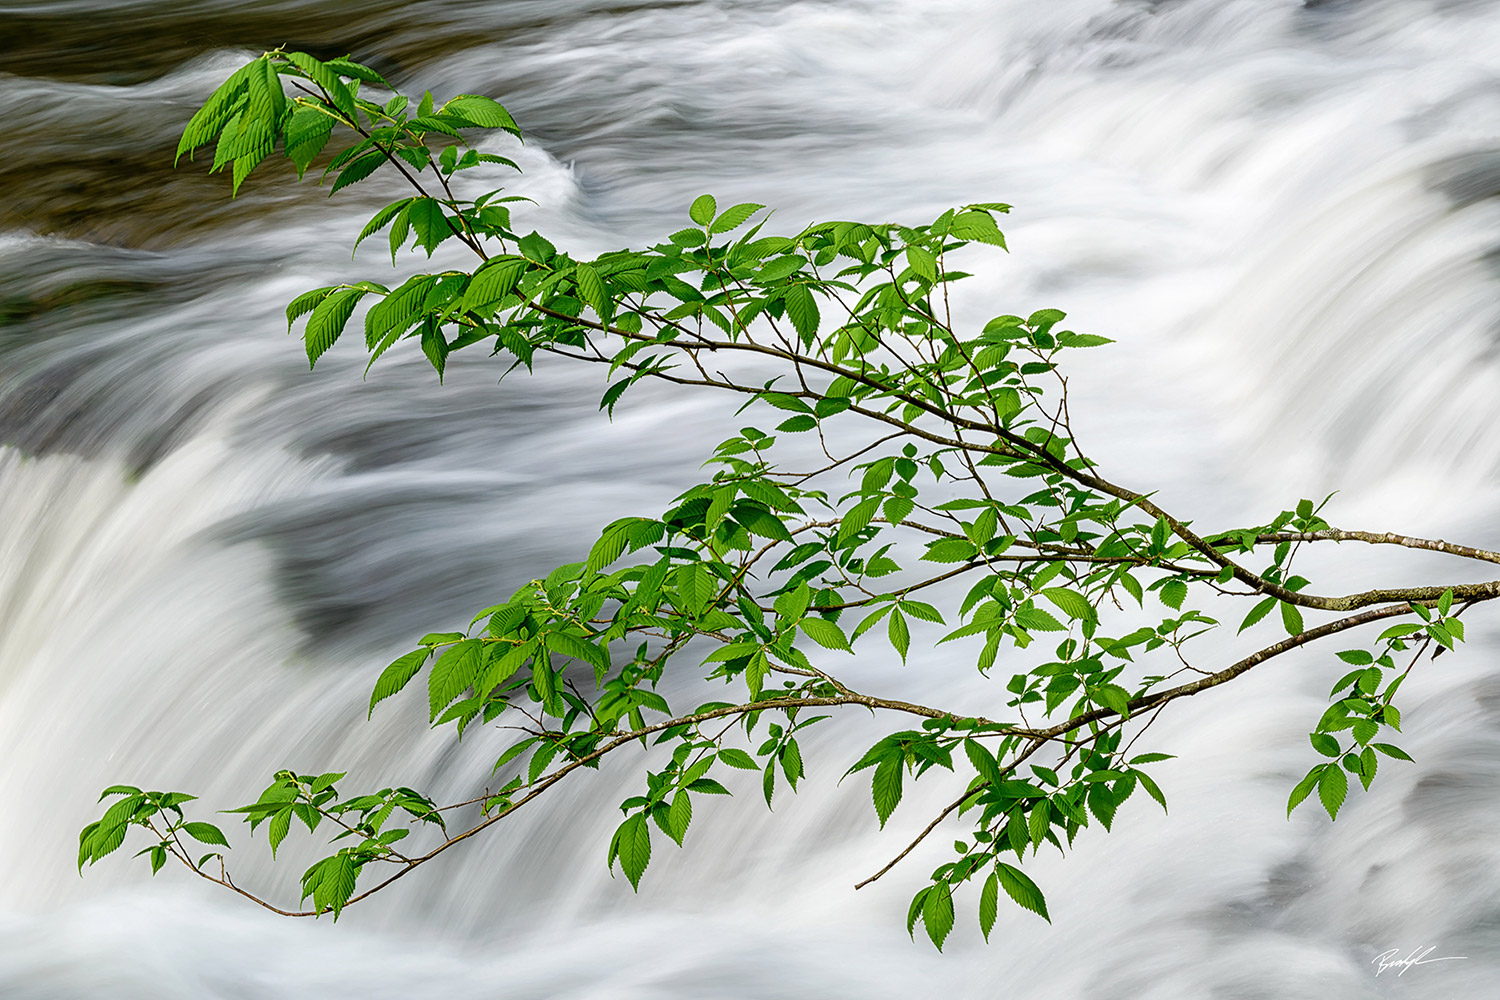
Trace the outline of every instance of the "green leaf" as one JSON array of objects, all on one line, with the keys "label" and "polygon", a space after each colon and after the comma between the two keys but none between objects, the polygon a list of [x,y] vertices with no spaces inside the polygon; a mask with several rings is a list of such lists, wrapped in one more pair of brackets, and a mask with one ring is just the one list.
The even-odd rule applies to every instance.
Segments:
[{"label": "green leaf", "polygon": [[899,803],[902,795],[902,761],[899,754],[882,759],[876,767],[872,781],[872,793],[873,803],[882,829],[891,814]]},{"label": "green leaf", "polygon": [[796,330],[805,343],[810,343],[818,329],[820,321],[819,308],[808,286],[804,284],[797,284],[790,287],[784,295],[787,312]]},{"label": "green leaf", "polygon": [[530,658],[539,652],[540,643],[535,639],[510,647],[490,661],[475,693],[486,695],[509,678]]},{"label": "green leaf", "polygon": [[607,670],[610,665],[608,653],[597,645],[567,632],[549,632],[543,637],[547,647],[554,652],[582,661],[600,669]]},{"label": "green leaf", "polygon": [[519,137],[520,131],[512,116],[503,106],[491,98],[480,95],[462,94],[452,98],[443,105],[441,111],[442,115],[460,118],[477,127],[490,128],[500,128]]},{"label": "green leaf", "polygon": [[634,889],[638,891],[640,878],[649,864],[651,853],[650,836],[645,815],[640,812],[624,820],[615,836],[618,856],[623,870]]},{"label": "green leaf", "polygon": [[200,842],[218,846],[229,846],[228,842],[221,830],[213,824],[202,822],[190,822],[183,823],[183,831]]},{"label": "green leaf", "polygon": [[497,608],[490,614],[486,629],[491,635],[497,638],[508,635],[516,629],[527,617],[526,609],[520,605],[508,604]]},{"label": "green leaf", "polygon": [[243,105],[250,75],[260,60],[255,60],[237,70],[221,84],[204,104],[191,118],[184,130],[177,148],[174,163],[185,153],[190,153],[198,147],[216,139],[227,122],[235,116]]},{"label": "green leaf", "polygon": [[980,776],[987,782],[998,787],[1004,779],[1003,775],[995,759],[988,749],[980,743],[972,739],[967,739],[963,741],[966,754]]},{"label": "green leaf", "polygon": [[338,74],[322,62],[303,52],[289,52],[284,54],[288,61],[300,69],[315,83],[327,93],[331,103],[350,120],[355,117],[355,106],[353,97],[348,88],[339,78]]},{"label": "green leaf", "polygon": [[1242,632],[1255,624],[1265,617],[1277,603],[1277,599],[1273,597],[1267,597],[1256,605],[1246,616],[1237,632]]},{"label": "green leaf", "polygon": [[432,668],[429,678],[429,696],[430,718],[434,719],[463,691],[476,681],[482,661],[484,643],[478,639],[467,639],[453,644],[439,658]]},{"label": "green leaf", "polygon": [[367,293],[363,288],[346,288],[325,298],[313,309],[304,333],[306,351],[311,369],[316,362],[338,339],[361,298]]},{"label": "green leaf", "polygon": [[987,942],[998,915],[998,876],[992,872],[985,881],[980,897],[978,914],[982,934]]},{"label": "green leaf", "polygon": [[903,664],[906,660],[910,643],[910,633],[904,617],[898,609],[891,614],[888,629],[888,636],[893,646],[901,656]]},{"label": "green leaf", "polygon": [[946,624],[944,617],[934,606],[926,603],[908,598],[903,598],[898,604],[899,609],[914,618],[940,625]]},{"label": "green leaf", "polygon": [[946,886],[935,886],[925,895],[922,906],[922,914],[924,926],[929,937],[940,951],[954,924],[955,915],[951,894]]},{"label": "green leaf", "polygon": [[1347,793],[1347,779],[1342,768],[1334,765],[1324,767],[1317,784],[1319,797],[1331,819],[1335,819]]},{"label": "green leaf", "polygon": [[312,162],[325,147],[331,135],[335,120],[330,114],[317,108],[301,107],[296,110],[288,121],[283,134],[283,151],[296,167],[300,181]]},{"label": "green leaf", "polygon": [[1340,756],[1342,751],[1337,740],[1324,733],[1310,733],[1309,738],[1313,747],[1318,753],[1331,758],[1336,758]]},{"label": "green leaf", "polygon": [[414,199],[404,212],[405,216],[415,236],[416,243],[427,251],[429,258],[438,245],[455,234],[440,203],[429,197],[420,197]]},{"label": "green leaf", "polygon": [[336,285],[311,290],[296,297],[287,305],[286,312],[289,332],[295,320],[313,309],[341,286]]},{"label": "green leaf", "polygon": [[1028,817],[1028,826],[1032,844],[1034,849],[1041,846],[1050,827],[1051,810],[1048,801],[1044,799],[1034,805]]},{"label": "green leaf", "polygon": [[357,251],[358,246],[367,238],[382,229],[392,221],[404,208],[410,204],[413,198],[403,198],[386,206],[376,213],[363,228],[355,241],[353,249]]},{"label": "green leaf", "polygon": [[477,127],[492,128],[500,128],[519,137],[520,131],[512,116],[503,106],[491,98],[480,95],[462,94],[452,98],[444,104],[441,110],[444,115],[454,116],[463,119]]},{"label": "green leaf", "polygon": [[369,67],[352,61],[345,57],[325,61],[325,66],[335,71],[341,76],[348,77],[377,85],[389,91],[394,89],[382,76]]},{"label": "green leaf", "polygon": [[1372,743],[1371,747],[1392,758],[1410,762],[1415,762],[1403,749],[1387,743]]},{"label": "green leaf", "polygon": [[834,650],[851,651],[849,643],[841,629],[831,621],[818,617],[811,617],[800,620],[798,625],[810,638],[823,647]]},{"label": "green leaf", "polygon": [[709,227],[709,233],[715,235],[734,230],[746,222],[756,212],[766,206],[754,203],[741,203],[727,209],[717,217]]},{"label": "green leaf", "polygon": [[1284,626],[1289,635],[1299,635],[1303,630],[1303,620],[1300,612],[1295,605],[1283,602],[1280,606]]},{"label": "green leaf", "polygon": [[499,302],[513,291],[520,277],[528,268],[530,262],[520,257],[498,257],[490,260],[476,271],[465,293],[465,309],[481,309]]},{"label": "green leaf", "polygon": [[464,639],[466,634],[460,632],[426,633],[419,641],[419,645],[428,646],[446,645]]},{"label": "green leaf", "polygon": [[279,847],[289,832],[292,815],[292,808],[288,805],[275,813],[269,826],[268,835],[270,847],[274,858]]},{"label": "green leaf", "polygon": [[713,219],[717,209],[714,197],[705,193],[694,200],[690,208],[689,215],[693,222],[701,226],[708,226]]},{"label": "green leaf", "polygon": [[1028,606],[1024,606],[1015,612],[1015,621],[1025,628],[1034,631],[1065,631],[1065,626],[1053,616],[1044,610]]},{"label": "green leaf", "polygon": [[1162,602],[1173,609],[1180,609],[1187,593],[1187,584],[1180,580],[1170,580],[1162,586],[1158,595]]},{"label": "green leaf", "polygon": [[729,766],[745,770],[758,770],[759,766],[749,754],[743,750],[736,748],[724,748],[718,752],[718,759]]},{"label": "green leaf", "polygon": [[921,558],[925,561],[931,561],[941,563],[953,563],[966,561],[974,558],[978,551],[972,542],[965,539],[941,538],[929,544],[926,552]]},{"label": "green leaf", "polygon": [[686,791],[679,790],[676,794],[668,811],[667,826],[668,835],[681,847],[683,838],[692,818],[692,807],[689,795]]},{"label": "green leaf", "polygon": [[1078,620],[1093,621],[1097,616],[1095,610],[1086,598],[1074,591],[1064,588],[1045,588],[1039,592],[1071,618]]},{"label": "green leaf", "polygon": [[1164,813],[1167,812],[1167,800],[1157,783],[1144,771],[1136,770],[1132,772],[1150,796],[1162,806]]},{"label": "green leaf", "polygon": [[590,264],[582,263],[575,268],[575,279],[581,296],[601,320],[607,322],[612,312],[605,286],[597,271]]},{"label": "green leaf", "polygon": [[937,261],[933,254],[925,249],[917,246],[908,246],[905,251],[907,261],[913,272],[930,283],[935,283],[937,279]]},{"label": "green leaf", "polygon": [[1030,878],[1019,869],[1003,862],[996,862],[996,870],[1000,883],[1005,889],[1008,895],[1020,906],[1042,917],[1050,923],[1044,897],[1041,891]]},{"label": "green leaf", "polygon": [[959,239],[983,242],[1005,248],[1005,240],[992,217],[985,211],[965,211],[956,215],[950,224],[949,234]]},{"label": "green leaf", "polygon": [[313,892],[316,907],[320,910],[331,909],[336,920],[352,895],[356,885],[358,870],[352,857],[347,854],[341,853],[325,862],[323,876]]},{"label": "green leaf", "polygon": [[431,647],[424,647],[403,655],[387,666],[378,678],[371,696],[367,718],[372,717],[374,707],[381,701],[401,691],[417,673],[431,653]]}]

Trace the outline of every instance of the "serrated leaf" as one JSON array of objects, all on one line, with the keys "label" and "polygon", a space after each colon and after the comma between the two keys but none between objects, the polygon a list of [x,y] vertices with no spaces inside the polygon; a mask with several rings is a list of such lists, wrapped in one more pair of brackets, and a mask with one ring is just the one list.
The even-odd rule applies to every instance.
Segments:
[{"label": "serrated leaf", "polygon": [[528,261],[518,257],[493,258],[476,272],[465,293],[465,308],[480,309],[499,302],[511,293],[520,277],[528,268]]},{"label": "serrated leaf", "polygon": [[1091,621],[1096,618],[1095,610],[1086,598],[1074,591],[1064,588],[1045,588],[1039,592],[1072,619]]},{"label": "serrated leaf", "polygon": [[447,101],[441,110],[444,114],[457,116],[466,120],[476,126],[487,128],[500,128],[519,137],[520,131],[514,119],[503,106],[491,98],[480,95],[461,94]]},{"label": "serrated leaf", "polygon": [[783,296],[787,312],[796,330],[805,343],[810,343],[817,331],[820,321],[819,309],[812,293],[806,284],[798,284],[790,287]]},{"label": "serrated leaf", "polygon": [[597,271],[588,263],[580,263],[575,269],[574,276],[580,293],[585,302],[592,308],[601,321],[608,322],[612,311],[604,284]]},{"label": "serrated leaf", "polygon": [[1005,248],[1005,240],[993,219],[988,213],[981,211],[964,211],[953,217],[949,229],[949,234],[959,239],[982,242]]},{"label": "serrated leaf", "polygon": [[322,355],[333,346],[343,331],[357,304],[367,292],[363,288],[347,288],[327,296],[313,309],[304,332],[305,346],[311,369]]},{"label": "serrated leaf", "polygon": [[218,846],[229,846],[228,842],[221,830],[213,824],[203,822],[191,821],[183,824],[182,829],[190,836],[202,843]]},{"label": "serrated leaf", "polygon": [[367,238],[380,230],[390,223],[406,206],[410,204],[413,198],[403,198],[384,207],[373,216],[361,231],[354,244],[353,249],[357,251],[358,246]]},{"label": "serrated leaf", "polygon": [[649,864],[651,853],[650,836],[645,815],[639,813],[630,817],[623,822],[616,833],[617,853],[622,868],[633,888],[638,891],[640,878]]},{"label": "serrated leaf", "polygon": [[[416,243],[427,251],[429,258],[438,245],[455,234],[440,203],[429,197],[417,197],[402,213],[415,236]],[[394,238],[395,230],[391,232]]]},{"label": "serrated leaf", "polygon": [[356,885],[358,871],[351,856],[342,853],[330,859],[324,870],[322,879],[314,892],[315,906],[321,910],[331,909],[335,921],[352,895]]},{"label": "serrated leaf", "polygon": [[385,161],[385,156],[377,151],[371,151],[358,158],[342,170],[329,190],[329,197],[343,188],[367,178]]},{"label": "serrated leaf", "polygon": [[915,246],[908,246],[905,251],[906,259],[912,271],[929,283],[935,283],[937,279],[937,260],[931,252],[921,247]]},{"label": "serrated leaf", "polygon": [[737,748],[724,748],[718,752],[718,759],[729,766],[744,770],[758,770],[759,767],[749,753]]},{"label": "serrated leaf", "polygon": [[766,206],[754,203],[741,203],[728,208],[716,218],[709,227],[709,232],[715,235],[734,230],[745,223],[756,212]]},{"label": "serrated leaf", "polygon": [[292,300],[285,309],[288,323],[288,332],[297,318],[311,311],[326,298],[340,287],[336,285],[314,289],[301,294]]},{"label": "serrated leaf", "polygon": [[834,623],[822,618],[814,616],[802,619],[798,624],[799,628],[820,645],[831,650],[850,651],[849,642],[840,628]]},{"label": "serrated leaf", "polygon": [[951,895],[946,886],[935,886],[925,895],[922,906],[922,916],[925,929],[931,941],[940,951],[954,924],[954,908]]},{"label": "serrated leaf", "polygon": [[681,847],[683,838],[692,818],[692,807],[689,795],[686,791],[679,790],[675,796],[668,811],[667,824],[669,836]]},{"label": "serrated leaf", "polygon": [[185,153],[190,153],[198,147],[216,139],[228,121],[238,114],[243,104],[248,84],[248,78],[257,60],[239,68],[219,86],[198,111],[192,116],[184,130],[177,148],[174,163]]},{"label": "serrated leaf", "polygon": [[335,122],[328,112],[312,107],[299,107],[288,121],[283,134],[283,151],[296,167],[299,180],[304,176],[307,169],[326,145],[331,135]]},{"label": "serrated leaf", "polygon": [[997,862],[996,871],[999,881],[1013,901],[1022,907],[1042,917],[1050,923],[1050,917],[1047,911],[1044,895],[1032,880],[1019,869],[1003,862]]},{"label": "serrated leaf", "polygon": [[1037,631],[1065,631],[1065,626],[1053,616],[1044,610],[1037,608],[1024,606],[1015,612],[1015,621],[1026,629]]},{"label": "serrated leaf", "polygon": [[383,670],[372,691],[367,718],[372,716],[374,707],[381,701],[401,691],[420,669],[431,652],[431,647],[423,647],[403,655],[391,663]]},{"label": "serrated leaf", "polygon": [[1180,609],[1187,593],[1187,584],[1180,580],[1170,580],[1162,586],[1158,594],[1161,601],[1166,605],[1174,609]]},{"label": "serrated leaf", "polygon": [[1317,782],[1319,797],[1331,819],[1335,819],[1347,792],[1347,779],[1342,768],[1335,765],[1330,765],[1325,767]]},{"label": "serrated leaf", "polygon": [[1166,797],[1156,782],[1147,773],[1137,770],[1132,772],[1151,797],[1160,804],[1166,814],[1168,810]]},{"label": "serrated leaf", "polygon": [[272,818],[269,826],[268,835],[271,850],[274,858],[278,848],[289,832],[293,809],[289,806],[278,810]]},{"label": "serrated leaf", "polygon": [[435,719],[461,692],[476,682],[483,659],[483,642],[478,639],[467,639],[455,643],[446,650],[433,665],[429,677],[429,697],[430,719]]},{"label": "serrated leaf", "polygon": [[950,563],[963,562],[974,558],[978,550],[968,539],[942,538],[928,544],[927,549],[921,560],[942,563]]},{"label": "serrated leaf", "polygon": [[332,104],[348,118],[353,119],[355,115],[355,106],[353,96],[335,71],[320,61],[303,52],[289,52],[284,54],[287,60],[300,69],[315,83],[326,92]]},{"label": "serrated leaf", "polygon": [[978,915],[982,934],[987,942],[998,915],[998,890],[999,884],[997,874],[991,873],[985,882],[980,897]]},{"label": "serrated leaf", "polygon": [[1309,733],[1309,740],[1316,751],[1326,757],[1335,758],[1339,757],[1342,752],[1338,742],[1332,737],[1324,733]]},{"label": "serrated leaf", "polygon": [[712,195],[704,194],[695,199],[690,208],[689,215],[692,221],[701,226],[708,226],[713,219],[716,211],[716,201]]},{"label": "serrated leaf", "polygon": [[1252,608],[1240,625],[1238,632],[1242,632],[1257,623],[1267,615],[1277,603],[1277,599],[1273,597],[1267,597]]},{"label": "serrated leaf", "polygon": [[898,609],[891,614],[888,626],[888,636],[893,646],[900,655],[904,664],[907,658],[910,642],[910,632],[904,617]]},{"label": "serrated leaf", "polygon": [[885,758],[876,767],[872,781],[872,800],[882,829],[891,814],[899,803],[902,795],[902,762],[899,754]]}]

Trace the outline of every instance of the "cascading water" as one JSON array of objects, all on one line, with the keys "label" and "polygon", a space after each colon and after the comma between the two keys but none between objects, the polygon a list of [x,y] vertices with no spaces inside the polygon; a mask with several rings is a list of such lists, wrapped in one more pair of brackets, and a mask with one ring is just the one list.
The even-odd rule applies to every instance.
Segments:
[{"label": "cascading water", "polygon": [[[1180,706],[1153,728],[1173,815],[1132,800],[1115,835],[1085,834],[1072,858],[1036,861],[1056,924],[1006,910],[988,947],[964,920],[942,958],[904,936],[905,898],[942,845],[858,895],[851,890],[927,818],[918,798],[878,837],[860,783],[831,787],[865,729],[855,720],[812,741],[813,788],[766,813],[753,789],[696,819],[686,852],[660,849],[638,897],[603,869],[612,807],[634,786],[629,762],[587,777],[332,925],[281,921],[173,871],[152,882],[123,862],[74,875],[74,839],[99,788],[115,780],[193,790],[217,806],[247,801],[279,765],[420,786],[442,799],[472,794],[503,734],[424,735],[413,698],[363,720],[372,671],[420,631],[449,624],[580,550],[618,512],[658,510],[730,425],[711,401],[643,391],[607,425],[593,413],[600,384],[561,369],[496,387],[485,363],[458,364],[441,389],[417,359],[386,356],[363,384],[352,346],[307,373],[281,331],[280,304],[323,279],[380,271],[378,251],[347,264],[338,251],[384,193],[373,180],[326,203],[316,189],[253,179],[236,202],[202,168],[167,170],[178,127],[243,53],[280,44],[355,52],[412,88],[495,94],[531,133],[516,190],[538,200],[527,221],[593,251],[660,236],[699,192],[772,204],[786,229],[815,217],[914,217],[963,199],[1013,202],[1012,257],[986,256],[958,306],[969,316],[1061,306],[1077,328],[1118,338],[1075,376],[1075,421],[1119,481],[1159,489],[1193,517],[1253,520],[1299,496],[1341,487],[1338,522],[1500,542],[1488,521],[1500,459],[1497,252],[1500,241],[1500,9],[1478,0],[1042,0],[372,3],[1,3],[0,278],[0,995],[7,998],[394,997],[421,991],[538,998],[998,996],[1106,998],[1492,996],[1500,975],[1500,692],[1490,621],[1474,619],[1469,647],[1413,678],[1404,719],[1417,765],[1393,766],[1332,825],[1308,810],[1284,819],[1285,792],[1310,762],[1304,734],[1333,675],[1311,654]],[[907,665],[861,661],[870,683],[956,700],[994,697],[971,673],[930,655]],[[1346,583],[1436,572],[1437,563],[1340,551]],[[293,898],[295,863],[271,867],[258,844],[235,853],[236,876]],[[1463,959],[1375,977],[1377,952],[1430,946]]]}]

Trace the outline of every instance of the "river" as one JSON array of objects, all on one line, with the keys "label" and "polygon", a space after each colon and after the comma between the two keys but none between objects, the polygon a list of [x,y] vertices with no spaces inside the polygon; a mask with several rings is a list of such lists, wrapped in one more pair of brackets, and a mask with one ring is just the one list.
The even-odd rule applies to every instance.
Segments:
[{"label": "river", "polygon": [[[1482,0],[551,0],[59,2],[0,9],[0,911],[0,993],[6,1000],[380,998],[422,993],[579,1000],[1047,995],[1072,999],[1492,997],[1500,977],[1500,686],[1494,617],[1474,616],[1467,647],[1420,670],[1403,692],[1410,766],[1394,763],[1332,823],[1308,807],[1286,819],[1286,791],[1315,759],[1305,736],[1339,667],[1326,652],[1287,660],[1171,712],[1152,729],[1172,814],[1132,798],[1114,835],[1090,830],[1071,857],[1036,860],[1055,923],[1007,907],[986,946],[968,910],[942,956],[904,933],[905,904],[942,845],[865,890],[852,890],[926,820],[916,801],[879,835],[861,782],[833,787],[868,726],[831,727],[808,750],[812,786],[768,812],[754,787],[695,820],[685,852],[661,847],[638,895],[604,869],[613,805],[634,787],[628,766],[589,776],[334,923],[282,920],[170,868],[155,880],[116,858],[78,878],[73,853],[99,788],[116,781],[192,790],[217,807],[250,800],[281,765],[417,785],[440,799],[474,794],[504,734],[424,734],[417,698],[363,716],[374,672],[419,633],[457,621],[580,551],[613,516],[660,509],[734,422],[712,399],[643,390],[604,423],[594,374],[552,369],[499,386],[484,359],[455,365],[441,389],[415,351],[391,352],[363,382],[357,345],[340,345],[310,373],[280,309],[306,287],[390,270],[376,248],[347,258],[357,225],[395,189],[375,180],[333,198],[272,171],[229,200],[227,180],[170,160],[182,123],[232,66],[276,44],[366,60],[408,89],[489,93],[507,105],[529,135],[513,191],[537,200],[522,218],[582,253],[655,239],[681,226],[695,195],[768,203],[786,230],[817,218],[921,219],[959,201],[1009,201],[1011,255],[982,255],[957,307],[964,316],[1065,308],[1074,327],[1119,340],[1079,367],[1074,421],[1117,480],[1161,495],[1202,523],[1262,519],[1297,498],[1335,491],[1334,523],[1500,545],[1500,7]],[[906,667],[871,661],[866,677],[939,700],[987,691],[960,662],[928,653]],[[1444,578],[1445,562],[1343,550],[1323,566],[1341,583]],[[292,900],[296,871],[250,844],[236,854],[237,878]],[[1379,953],[1460,959],[1379,973]]]}]

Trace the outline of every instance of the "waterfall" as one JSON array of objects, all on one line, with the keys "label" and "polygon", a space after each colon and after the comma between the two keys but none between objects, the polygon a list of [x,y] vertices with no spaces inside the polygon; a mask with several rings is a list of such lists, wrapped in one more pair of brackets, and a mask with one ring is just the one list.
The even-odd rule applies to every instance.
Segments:
[{"label": "waterfall", "polygon": [[[961,201],[1009,201],[1011,255],[979,250],[954,307],[965,318],[1062,307],[1075,327],[1120,341],[1079,363],[1074,422],[1117,481],[1161,494],[1202,522],[1259,520],[1301,497],[1337,490],[1335,523],[1494,544],[1500,413],[1500,8],[1475,0],[545,0],[334,3],[330,1],[0,4],[5,128],[0,149],[0,846],[0,996],[29,1000],[407,996],[416,991],[580,1000],[1042,995],[1087,998],[1490,996],[1500,976],[1500,687],[1493,618],[1474,616],[1467,647],[1416,673],[1403,692],[1410,766],[1387,762],[1370,794],[1354,793],[1336,825],[1307,808],[1286,820],[1286,793],[1314,759],[1305,737],[1338,670],[1328,652],[1299,654],[1168,712],[1151,730],[1172,815],[1133,797],[1113,835],[1090,829],[1068,858],[1037,857],[1054,924],[1005,908],[988,946],[965,910],[943,956],[904,933],[906,901],[946,848],[932,844],[870,888],[854,892],[953,792],[924,781],[880,834],[861,781],[835,782],[876,731],[868,720],[844,719],[808,740],[809,785],[767,810],[753,782],[695,818],[684,852],[661,844],[637,896],[603,864],[618,802],[637,787],[631,759],[583,775],[339,921],[283,921],[186,874],[113,859],[77,878],[76,834],[111,781],[194,791],[216,809],[252,800],[277,767],[348,770],[359,787],[403,782],[448,800],[478,793],[504,732],[427,733],[414,696],[364,715],[375,672],[423,631],[448,627],[582,550],[614,516],[659,511],[736,422],[714,399],[644,388],[604,421],[596,375],[553,366],[500,385],[486,359],[456,357],[441,388],[416,352],[393,350],[363,379],[359,347],[341,343],[310,373],[280,311],[295,293],[329,281],[391,273],[377,246],[350,262],[342,249],[395,187],[377,179],[338,194],[256,175],[231,202],[223,176],[170,162],[180,124],[233,65],[278,43],[365,59],[412,91],[491,93],[527,130],[520,178],[495,177],[538,202],[520,217],[585,254],[656,238],[681,226],[695,195],[768,203],[787,231],[816,218],[916,219]],[[905,665],[862,656],[861,683],[943,704],[997,693],[952,659],[926,654]],[[278,863],[228,823],[237,880],[294,902],[299,850]],[[1443,578],[1444,562],[1341,549],[1339,583]],[[1459,960],[1375,976],[1374,955],[1429,946]]]}]

